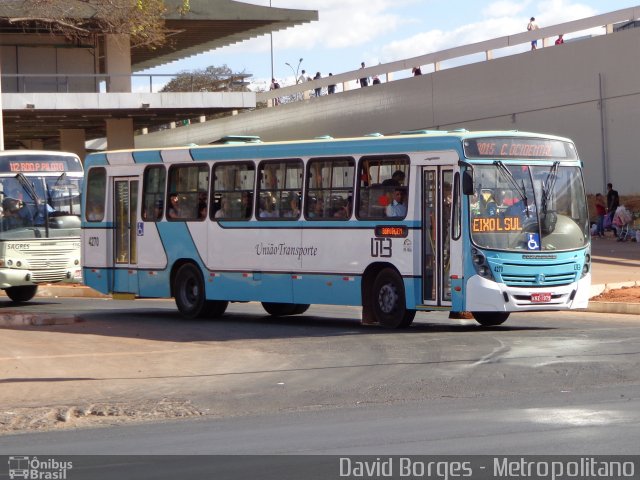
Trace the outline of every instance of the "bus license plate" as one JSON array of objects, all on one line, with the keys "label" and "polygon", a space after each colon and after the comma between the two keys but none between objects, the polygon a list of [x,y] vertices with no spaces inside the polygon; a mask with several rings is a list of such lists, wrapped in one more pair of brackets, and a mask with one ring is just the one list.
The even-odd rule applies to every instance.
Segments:
[{"label": "bus license plate", "polygon": [[551,293],[547,292],[542,292],[544,293],[535,293],[531,294],[531,302],[534,303],[546,303],[551,301]]}]

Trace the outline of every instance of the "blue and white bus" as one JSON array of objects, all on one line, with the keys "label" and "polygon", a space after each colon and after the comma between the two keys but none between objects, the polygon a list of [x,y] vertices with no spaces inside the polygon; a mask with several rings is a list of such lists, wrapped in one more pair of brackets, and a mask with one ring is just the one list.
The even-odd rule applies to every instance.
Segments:
[{"label": "blue and white bus", "polygon": [[362,306],[362,322],[396,328],[409,326],[417,311],[471,312],[481,325],[501,325],[512,312],[577,309],[587,307],[591,275],[589,222],[581,162],[571,140],[553,136],[510,131],[408,132],[393,136],[373,135],[359,138],[217,145],[97,153],[87,156],[83,227],[84,283],[103,293],[118,293],[141,297],[174,297],[179,311],[187,318],[222,316],[229,302],[258,301],[271,316],[301,314],[312,304]]}]

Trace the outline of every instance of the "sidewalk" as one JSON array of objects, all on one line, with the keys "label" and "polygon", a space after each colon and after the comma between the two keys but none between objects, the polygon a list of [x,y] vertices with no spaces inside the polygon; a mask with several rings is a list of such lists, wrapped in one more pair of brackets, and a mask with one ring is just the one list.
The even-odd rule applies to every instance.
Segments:
[{"label": "sidewalk", "polygon": [[[592,238],[592,282],[590,298],[597,296],[606,289],[614,289],[632,286],[640,286],[640,244],[631,241],[619,242],[608,232],[608,236],[603,239],[597,238]],[[106,298],[110,297],[83,285],[48,284],[39,286],[37,296],[51,298],[62,297]],[[640,314],[640,305],[620,304],[605,302],[592,302],[587,310],[608,313],[625,313]],[[0,296],[5,294],[0,291]]]}]

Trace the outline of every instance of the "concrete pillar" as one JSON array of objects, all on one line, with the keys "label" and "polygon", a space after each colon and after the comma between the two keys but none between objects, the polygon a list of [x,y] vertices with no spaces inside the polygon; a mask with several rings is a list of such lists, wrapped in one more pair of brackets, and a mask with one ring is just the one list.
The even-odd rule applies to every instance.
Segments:
[{"label": "concrete pillar", "polygon": [[120,149],[134,149],[134,140],[133,119],[129,118],[123,119],[106,119],[107,141],[107,149],[111,150]]},{"label": "concrete pillar", "polygon": [[81,160],[84,160],[86,153],[85,144],[86,138],[84,129],[60,129],[60,150],[77,154]]},{"label": "concrete pillar", "polygon": [[132,88],[131,79],[132,70],[131,65],[131,54],[130,39],[129,35],[123,34],[109,34],[105,36],[105,68],[107,76],[107,92],[112,93],[114,92],[125,93],[131,92]]}]

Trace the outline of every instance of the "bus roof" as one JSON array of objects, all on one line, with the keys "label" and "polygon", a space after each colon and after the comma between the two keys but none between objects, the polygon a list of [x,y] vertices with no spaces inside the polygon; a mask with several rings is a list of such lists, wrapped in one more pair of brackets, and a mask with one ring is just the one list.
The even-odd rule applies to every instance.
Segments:
[{"label": "bus roof", "polygon": [[[272,158],[294,156],[348,155],[358,153],[362,154],[373,153],[391,153],[400,151],[421,150],[425,147],[424,140],[429,139],[429,149],[461,149],[464,139],[492,137],[523,137],[549,139],[572,142],[567,138],[547,134],[512,130],[469,131],[462,129],[448,131],[432,130],[405,131],[400,134],[337,138],[316,138],[312,139],[268,142],[254,141],[245,141],[193,146],[108,151],[92,153],[87,156],[85,165],[104,163],[110,157],[125,154],[132,155],[134,163],[153,163],[160,162],[168,155],[175,156],[177,152],[187,150],[184,160],[200,161],[221,159],[228,160],[237,160],[251,158]],[[259,138],[250,136],[246,138]]]}]

